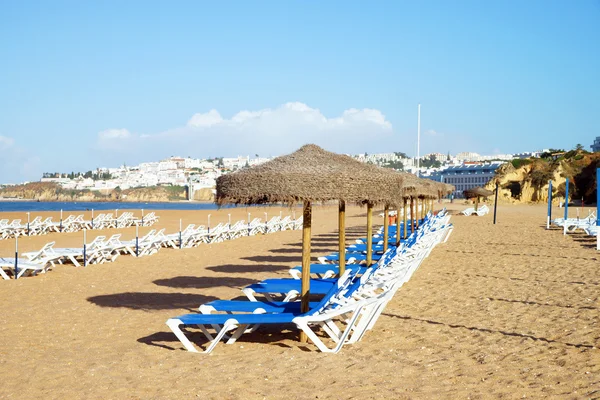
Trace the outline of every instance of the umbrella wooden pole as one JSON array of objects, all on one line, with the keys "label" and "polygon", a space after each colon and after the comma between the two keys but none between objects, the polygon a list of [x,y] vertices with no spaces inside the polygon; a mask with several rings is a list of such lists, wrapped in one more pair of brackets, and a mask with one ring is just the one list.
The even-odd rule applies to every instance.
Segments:
[{"label": "umbrella wooden pole", "polygon": [[[309,311],[309,294],[310,280],[311,242],[311,215],[312,213],[310,201],[304,201],[303,208],[303,225],[302,248],[302,270],[301,293],[301,312],[304,313]],[[308,339],[305,333],[301,331],[300,336],[300,342],[306,343]]]},{"label": "umbrella wooden pole", "polygon": [[418,229],[419,225],[420,218],[419,203],[419,199],[418,196],[415,200],[415,208],[416,222],[415,220],[416,229]]},{"label": "umbrella wooden pole", "polygon": [[[403,198],[403,238],[406,239],[407,237],[407,199],[405,198]],[[400,240],[400,239],[397,235],[397,243],[399,246]]]},{"label": "umbrella wooden pole", "polygon": [[400,245],[402,228],[401,229],[400,220],[400,208],[398,204],[397,208],[396,223],[396,247],[398,247]]},{"label": "umbrella wooden pole", "polygon": [[384,238],[383,249],[384,253],[387,251],[388,245],[389,223],[389,207],[386,203],[384,210]]},{"label": "umbrella wooden pole", "polygon": [[479,196],[477,196],[475,202],[475,212],[477,212],[478,208],[479,200]]},{"label": "umbrella wooden pole", "polygon": [[339,220],[338,219],[339,226],[339,276],[343,275],[345,271],[345,201],[340,199],[339,204],[339,216],[338,214]]},{"label": "umbrella wooden pole", "polygon": [[369,202],[367,205],[367,254],[366,261],[367,267],[370,267],[372,262],[372,235],[373,237],[372,230],[372,217],[373,205]]},{"label": "umbrella wooden pole", "polygon": [[410,200],[411,219],[411,233],[414,233],[415,231],[415,219],[414,204],[414,197],[411,197]]}]

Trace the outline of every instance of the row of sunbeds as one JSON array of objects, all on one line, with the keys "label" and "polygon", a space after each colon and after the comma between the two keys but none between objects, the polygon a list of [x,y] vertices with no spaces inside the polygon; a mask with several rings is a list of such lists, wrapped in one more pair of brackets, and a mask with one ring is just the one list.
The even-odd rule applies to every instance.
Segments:
[{"label": "row of sunbeds", "polygon": [[204,243],[216,243],[240,237],[271,233],[286,230],[299,229],[302,225],[302,218],[294,219],[288,216],[284,217],[277,216],[264,223],[258,217],[249,222],[245,221],[239,221],[232,225],[221,223],[212,228],[199,225],[189,224],[184,231],[169,234],[165,233],[165,229],[157,230],[153,229],[144,236],[125,241],[121,240],[121,234],[112,235],[108,239],[104,236],[98,236],[84,246],[76,248],[55,248],[55,242],[49,242],[38,251],[22,253],[23,258],[0,258],[0,275],[3,279],[18,278],[44,273],[58,264],[72,264],[76,266],[105,263],[114,261],[121,255],[127,254],[138,257],[151,255],[156,253],[163,248],[186,248],[195,247]]},{"label": "row of sunbeds", "polygon": [[[343,345],[357,342],[373,326],[386,305],[401,286],[408,280],[436,245],[447,240],[453,229],[445,210],[434,216],[430,214],[421,223],[420,227],[397,247],[391,245],[384,254],[382,250],[383,233],[379,231],[374,237],[373,250],[377,256],[378,261],[370,266],[366,266],[366,237],[347,247],[348,263],[344,274],[338,280],[339,270],[335,253],[318,259],[322,263],[311,265],[310,296],[321,295],[321,300],[310,302],[308,312],[302,313],[299,297],[301,291],[300,266],[290,269],[291,279],[267,279],[241,289],[249,300],[216,300],[199,306],[199,312],[179,316],[169,319],[166,323],[187,350],[193,352],[201,352],[188,336],[197,327],[205,339],[203,353],[210,353],[222,339],[228,344],[235,343],[243,334],[253,332],[261,325],[268,325],[285,329],[291,325],[302,331],[319,350],[325,352],[338,352]],[[389,240],[392,245],[396,242],[396,226],[390,226]]]},{"label": "row of sunbeds", "polygon": [[552,225],[562,228],[564,233],[570,233],[574,232],[578,230],[583,230],[587,234],[593,236],[597,236],[598,233],[597,220],[595,213],[591,211],[586,218],[557,218],[552,221]]},{"label": "row of sunbeds", "polygon": [[482,205],[480,205],[476,210],[474,207],[470,207],[460,212],[464,215],[467,216],[475,215],[478,216],[482,216],[487,215],[490,211],[489,207],[485,204]]},{"label": "row of sunbeds", "polygon": [[124,212],[115,218],[112,213],[102,213],[89,220],[84,219],[84,215],[69,215],[66,219],[59,221],[53,221],[51,216],[43,220],[41,216],[35,217],[31,222],[24,222],[20,219],[16,219],[12,221],[5,219],[0,220],[0,239],[6,239],[21,236],[27,236],[42,235],[54,232],[74,232],[86,229],[126,228],[133,226],[151,226],[158,222],[159,217],[153,212],[147,214],[139,218],[134,216],[133,212]]}]

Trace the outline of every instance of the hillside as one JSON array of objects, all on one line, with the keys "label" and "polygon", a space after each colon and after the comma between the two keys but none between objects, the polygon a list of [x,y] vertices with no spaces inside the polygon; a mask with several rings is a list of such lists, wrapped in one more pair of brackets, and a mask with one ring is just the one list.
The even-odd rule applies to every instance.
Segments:
[{"label": "hillside", "polygon": [[596,168],[600,163],[600,153],[590,153],[579,151],[571,151],[562,155],[553,157],[517,160],[502,166],[496,173],[496,179],[489,182],[486,186],[487,189],[493,190],[495,186],[495,180],[499,181],[499,201],[516,203],[547,202],[548,186],[548,181],[553,180],[553,203],[564,202],[566,177],[570,179],[569,192],[570,201],[579,201],[583,200],[585,204],[596,203]]},{"label": "hillside", "polygon": [[55,183],[49,182],[33,182],[28,184],[6,187],[0,190],[0,198],[12,198],[43,201],[88,201],[92,202],[101,201],[151,202],[161,202],[185,200],[187,195],[185,187],[177,186],[162,186],[133,188],[125,190],[117,189],[106,191],[76,190],[64,189]]}]

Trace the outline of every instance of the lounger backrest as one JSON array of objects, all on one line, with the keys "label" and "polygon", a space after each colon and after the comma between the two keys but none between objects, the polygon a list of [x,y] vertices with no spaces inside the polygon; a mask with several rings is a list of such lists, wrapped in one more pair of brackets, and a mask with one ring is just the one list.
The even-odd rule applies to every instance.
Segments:
[{"label": "lounger backrest", "polygon": [[316,314],[320,312],[328,305],[339,295],[345,292],[348,287],[353,283],[353,279],[357,276],[357,270],[346,270],[344,274],[339,278],[336,284],[329,291],[317,305],[310,310],[307,314],[312,315]]}]

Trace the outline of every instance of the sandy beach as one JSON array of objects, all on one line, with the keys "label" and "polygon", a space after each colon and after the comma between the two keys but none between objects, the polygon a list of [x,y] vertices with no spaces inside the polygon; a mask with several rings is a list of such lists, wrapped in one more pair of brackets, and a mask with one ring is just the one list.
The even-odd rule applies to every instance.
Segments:
[{"label": "sandy beach", "polygon": [[[195,310],[206,301],[241,297],[241,287],[268,277],[289,277],[287,269],[301,263],[301,231],[288,231],[250,237],[184,250],[164,249],[151,257],[120,256],[116,262],[79,268],[61,264],[45,275],[1,282],[0,345],[1,399],[335,399],[375,399],[600,398],[599,306],[600,276],[595,241],[580,234],[564,235],[558,230],[545,231],[545,205],[500,205],[497,225],[492,225],[492,214],[482,217],[453,216],[454,231],[448,243],[438,246],[389,304],[375,327],[357,344],[345,346],[339,354],[322,354],[313,345],[297,343],[295,331],[264,328],[244,336],[234,345],[219,344],[211,355],[187,353],[164,323],[168,318]],[[161,221],[153,227],[175,232],[182,218],[184,228],[188,223],[205,224],[210,213],[212,226],[226,221],[230,212],[234,221],[246,218],[249,210],[253,217],[291,213],[291,209],[269,207],[212,211],[157,211]],[[315,258],[337,249],[337,206],[319,206],[313,212],[312,248]],[[81,246],[82,232],[21,238],[19,252],[36,250],[49,241],[56,241],[56,247]],[[349,239],[365,235],[365,208],[350,207],[347,220]],[[14,256],[14,240],[0,241],[0,256]],[[88,239],[118,232],[111,230],[88,232]],[[124,239],[134,238],[135,227],[121,230]],[[23,213],[1,213],[0,218],[24,218]],[[58,213],[31,213],[52,217],[58,221]],[[460,210],[467,206],[453,203],[449,209]]]}]

